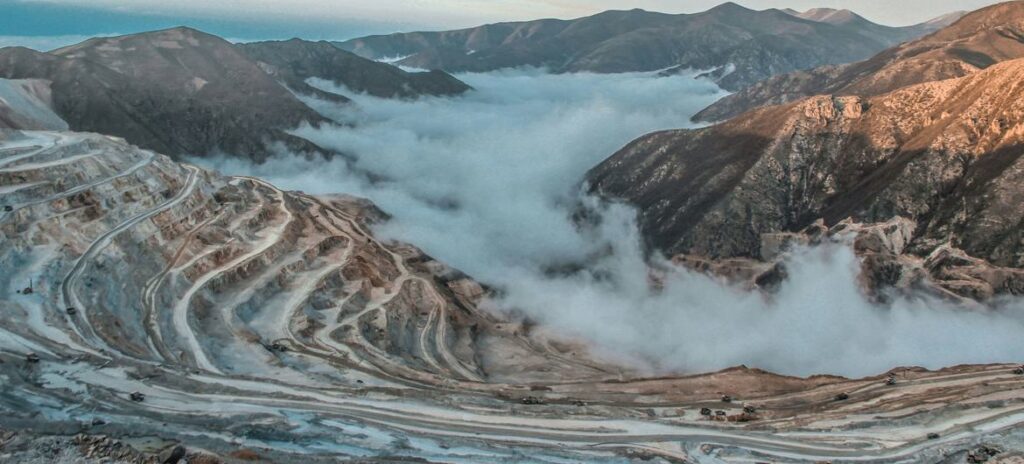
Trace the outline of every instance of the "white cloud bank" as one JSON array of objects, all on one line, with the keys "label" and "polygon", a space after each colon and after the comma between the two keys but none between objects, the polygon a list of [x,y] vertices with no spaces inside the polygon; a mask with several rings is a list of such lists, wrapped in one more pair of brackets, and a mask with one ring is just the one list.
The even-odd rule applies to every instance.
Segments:
[{"label": "white cloud bank", "polygon": [[[791,279],[771,298],[726,287],[709,278],[680,270],[669,275],[663,291],[651,290],[632,210],[621,206],[608,207],[598,230],[579,231],[569,217],[579,198],[577,186],[586,171],[632,139],[651,130],[688,126],[688,117],[721,95],[715,85],[686,77],[654,78],[645,74],[595,75],[554,75],[514,71],[458,76],[478,89],[465,97],[407,102],[358,97],[359,112],[318,102],[316,107],[333,117],[355,123],[355,128],[303,129],[299,134],[322,145],[355,155],[357,168],[385,176],[388,180],[371,184],[339,162],[307,161],[284,156],[257,167],[223,159],[213,164],[225,173],[260,175],[283,187],[315,193],[344,192],[368,197],[395,218],[376,232],[415,244],[437,258],[503,290],[500,307],[524,311],[556,333],[567,333],[591,341],[601,354],[644,363],[658,371],[688,372],[713,370],[743,364],[798,376],[825,373],[855,376],[877,374],[897,366],[917,365],[934,368],[964,363],[1012,362],[1024,360],[1024,307],[1008,308],[994,314],[971,313],[926,300],[900,300],[887,307],[874,306],[865,299],[856,286],[857,259],[845,247],[822,248],[798,253],[790,267]],[[553,266],[588,262],[588,271],[560,277],[543,272]]]}]

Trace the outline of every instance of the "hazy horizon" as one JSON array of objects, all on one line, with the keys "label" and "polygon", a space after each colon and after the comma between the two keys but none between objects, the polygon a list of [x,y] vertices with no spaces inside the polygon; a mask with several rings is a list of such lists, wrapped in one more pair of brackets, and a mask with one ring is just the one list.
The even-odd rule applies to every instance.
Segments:
[{"label": "hazy horizon", "polygon": [[[488,23],[552,18],[567,19],[587,16],[608,10],[641,9],[669,13],[693,13],[706,10],[725,2],[718,0],[647,0],[633,1],[611,0],[535,0],[511,2],[486,2],[479,0],[439,0],[428,2],[413,0],[381,0],[372,4],[347,0],[300,0],[288,2],[273,0],[260,1],[257,8],[252,0],[229,0],[217,2],[201,2],[190,0],[168,4],[151,0],[135,0],[127,3],[108,0],[0,0],[6,13],[0,19],[0,46],[21,45],[42,49],[64,46],[90,36],[125,34],[185,25],[235,40],[284,39],[294,37],[341,40],[368,35],[418,30],[440,30],[470,27]],[[740,4],[752,9],[791,8],[801,11],[817,7],[849,9],[877,23],[896,26],[918,23],[956,11],[971,10],[1000,2],[989,0],[911,0],[903,2],[836,0],[736,0]]]}]

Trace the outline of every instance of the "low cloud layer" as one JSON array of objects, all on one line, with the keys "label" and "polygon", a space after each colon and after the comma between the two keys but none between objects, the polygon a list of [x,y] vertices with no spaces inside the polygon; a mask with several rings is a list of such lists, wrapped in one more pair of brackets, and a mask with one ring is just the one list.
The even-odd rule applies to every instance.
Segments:
[{"label": "low cloud layer", "polygon": [[[286,155],[255,167],[232,159],[213,162],[223,173],[260,175],[283,187],[315,193],[345,192],[370,198],[395,218],[376,233],[416,244],[432,255],[503,291],[499,308],[523,311],[552,330],[589,340],[600,355],[643,364],[658,372],[707,371],[744,364],[796,376],[825,373],[855,376],[877,374],[897,366],[917,365],[934,368],[964,363],[1013,362],[1024,359],[1024,308],[1016,302],[990,314],[969,312],[924,299],[901,299],[884,308],[868,303],[856,285],[857,260],[849,249],[837,246],[797,252],[790,264],[790,279],[772,298],[727,287],[708,277],[679,270],[668,274],[663,291],[652,290],[632,210],[620,205],[603,207],[603,220],[596,230],[578,230],[569,217],[581,199],[578,186],[585,172],[632,139],[648,131],[688,126],[688,117],[722,95],[713,84],[687,77],[658,78],[645,74],[595,75],[550,75],[533,72],[513,71],[458,76],[478,89],[463,98],[402,101],[357,97],[358,111],[319,102],[310,102],[330,117],[354,124],[351,128],[301,129],[298,135],[356,157],[355,168],[383,176],[385,181],[371,183],[339,161],[304,160]],[[587,271],[552,277],[550,268],[586,262]]]}]

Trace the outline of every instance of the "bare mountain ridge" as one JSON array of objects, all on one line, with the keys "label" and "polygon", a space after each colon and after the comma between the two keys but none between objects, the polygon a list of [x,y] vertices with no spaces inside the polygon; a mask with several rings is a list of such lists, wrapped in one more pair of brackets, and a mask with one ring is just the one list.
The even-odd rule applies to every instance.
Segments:
[{"label": "bare mountain ridge", "polygon": [[[272,71],[249,56],[272,45],[237,46],[215,36],[184,27],[118,37],[92,39],[47,53],[16,47],[0,49],[0,77],[15,79],[41,79],[50,81],[54,109],[73,129],[120,136],[135,144],[174,156],[191,155],[201,156],[219,152],[261,160],[285,148],[299,153],[332,154],[310,142],[287,132],[304,124],[318,125],[331,122],[300,101],[279,79],[297,87],[295,91],[343,103],[348,98],[308,87],[301,76],[314,64],[307,51],[324,45],[301,41],[292,43],[290,51],[307,61],[279,63]],[[310,74],[349,84],[349,76],[373,80],[377,92],[385,96],[413,97],[424,93],[450,95],[469,88],[445,74],[430,73],[419,76],[353,56],[324,66]],[[307,66],[290,69],[283,65]]]},{"label": "bare mountain ridge", "polygon": [[326,41],[314,42],[296,39],[285,41],[271,41],[237,44],[239,48],[252,59],[257,61],[264,70],[280,79],[290,88],[301,93],[318,94],[317,90],[310,87],[305,81],[310,78],[321,78],[346,87],[351,90],[383,98],[414,98],[426,95],[437,96],[455,96],[470,90],[469,86],[443,71],[408,72],[394,66],[369,60],[338,48]]},{"label": "bare mountain ridge", "polygon": [[[587,178],[595,192],[637,205],[644,234],[651,245],[670,254],[686,254],[713,258],[764,258],[766,239],[779,232],[799,232],[822,218],[829,228],[848,218],[868,224],[882,223],[899,216],[912,222],[909,241],[899,252],[922,257],[948,245],[990,265],[1016,269],[1024,268],[1024,188],[1020,173],[1024,171],[1024,60],[1013,60],[963,78],[921,84],[871,98],[820,96],[789,104],[755,110],[727,122],[702,129],[660,132],[639,138],[592,170]],[[978,295],[1024,292],[1021,277],[1007,270],[1018,280],[987,282],[988,290],[969,289]]]},{"label": "bare mountain ridge", "polygon": [[958,12],[950,13],[923,23],[902,27],[892,27],[875,23],[848,9],[814,8],[803,12],[799,12],[791,9],[783,9],[784,12],[803,19],[837,25],[856,31],[866,37],[871,38],[885,37],[887,41],[903,42],[921,37],[951,24],[967,12]]},{"label": "bare mountain ridge", "polygon": [[440,32],[416,32],[366,37],[338,43],[340,47],[368,58],[400,58],[399,64],[420,68],[475,72],[522,66],[546,67],[555,72],[605,72],[653,71],[671,68],[686,69],[719,69],[716,79],[723,88],[734,90],[776,74],[832,63],[837,64],[863,59],[899,42],[940,27],[923,25],[906,28],[892,28],[878,25],[870,35],[855,27],[803,19],[778,10],[754,11],[732,3],[726,3],[702,13],[673,15],[640,10],[612,11],[573,20],[548,19],[525,22],[492,24],[468,29]]},{"label": "bare mountain ridge", "polygon": [[269,155],[272,143],[282,143],[295,150],[321,152],[317,146],[284,132],[303,123],[319,124],[327,121],[268,76],[231,44],[217,37],[187,28],[174,29],[119,37],[91,39],[79,44],[45,53],[22,49],[0,49],[0,72],[4,77],[49,79],[52,83],[54,108],[73,129],[120,136],[136,144],[173,155],[204,155],[218,150],[260,159]]},{"label": "bare mountain ridge", "polygon": [[871,96],[878,95],[909,85],[964,76],[999,62],[1024,57],[1024,2],[1012,1],[981,9],[963,16],[951,25],[932,34],[884,51],[865,61],[839,66],[827,66],[775,76],[722,99],[696,115],[695,120],[720,122],[755,107],[789,102],[806,96],[826,94]]}]

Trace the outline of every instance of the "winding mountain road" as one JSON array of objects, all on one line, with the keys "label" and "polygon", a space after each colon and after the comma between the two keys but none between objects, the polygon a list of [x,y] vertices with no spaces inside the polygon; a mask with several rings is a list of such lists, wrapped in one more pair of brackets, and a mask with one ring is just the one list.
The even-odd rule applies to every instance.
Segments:
[{"label": "winding mountain road", "polygon": [[[701,375],[653,378],[565,351],[513,321],[480,310],[469,296],[485,292],[410,246],[378,240],[369,229],[376,214],[356,199],[315,197],[281,190],[256,178],[226,178],[112,141],[40,133],[15,148],[0,144],[0,162],[8,175],[24,167],[56,176],[75,163],[95,163],[104,174],[18,207],[0,230],[18,232],[0,241],[0,257],[12,270],[8,286],[31,279],[38,284],[34,292],[0,297],[0,425],[81,432],[99,419],[110,436],[167,436],[226,454],[240,447],[253,448],[280,462],[387,456],[431,461],[500,462],[614,462],[658,458],[670,462],[941,461],[950,452],[994,441],[1004,447],[1024,442],[1024,377],[1009,365],[961,366],[937,372],[911,368],[899,370],[896,386],[879,379],[789,378],[743,368]],[[58,200],[84,191],[99,205],[117,204],[117,210],[89,209]],[[705,406],[726,415],[702,417]],[[39,362],[25,363],[27,352],[37,353]],[[756,414],[743,416],[746,405],[756,405]],[[144,393],[144,401],[132,401],[130,392]],[[731,403],[719,401],[725,392],[735,396]],[[95,263],[119,262],[99,270]],[[141,226],[151,219],[161,229]]]}]

